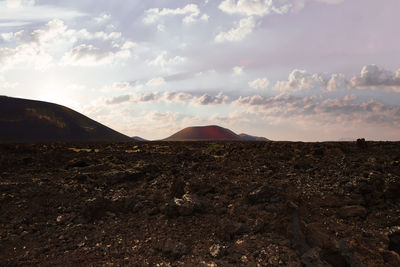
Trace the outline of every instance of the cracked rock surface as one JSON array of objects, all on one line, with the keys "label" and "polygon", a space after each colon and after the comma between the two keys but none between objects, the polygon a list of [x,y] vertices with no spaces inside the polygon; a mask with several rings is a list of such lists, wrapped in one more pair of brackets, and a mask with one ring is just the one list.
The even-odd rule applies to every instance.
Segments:
[{"label": "cracked rock surface", "polygon": [[119,265],[142,266],[400,266],[400,142],[301,143],[280,142],[146,142],[114,144],[105,143],[77,144],[0,144],[0,266],[43,265],[98,266]]}]

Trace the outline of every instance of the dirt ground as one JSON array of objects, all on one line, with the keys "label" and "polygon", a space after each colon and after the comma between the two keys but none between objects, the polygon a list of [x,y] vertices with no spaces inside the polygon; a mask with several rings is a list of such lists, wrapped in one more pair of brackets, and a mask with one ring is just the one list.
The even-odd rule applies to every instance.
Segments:
[{"label": "dirt ground", "polygon": [[400,143],[389,142],[309,143],[267,142],[152,142],[148,143],[100,144],[6,144],[0,145],[0,266],[38,265],[45,266],[320,266],[400,266]]}]

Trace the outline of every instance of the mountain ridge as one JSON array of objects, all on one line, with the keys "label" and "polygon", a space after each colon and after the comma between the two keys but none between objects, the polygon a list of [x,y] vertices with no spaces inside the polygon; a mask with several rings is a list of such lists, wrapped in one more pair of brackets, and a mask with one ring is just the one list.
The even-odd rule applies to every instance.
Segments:
[{"label": "mountain ridge", "polygon": [[3,131],[0,131],[0,142],[49,142],[53,141],[58,142],[127,142],[132,141],[132,139],[82,114],[67,107],[49,102],[19,98],[4,96],[0,96],[0,127]]}]

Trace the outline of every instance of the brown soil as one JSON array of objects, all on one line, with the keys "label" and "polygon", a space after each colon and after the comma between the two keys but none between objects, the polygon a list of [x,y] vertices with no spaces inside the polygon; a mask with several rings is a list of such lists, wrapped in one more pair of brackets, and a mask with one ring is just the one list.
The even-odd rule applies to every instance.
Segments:
[{"label": "brown soil", "polygon": [[400,266],[400,143],[369,142],[365,143],[206,142],[189,143],[154,142],[150,143],[105,144],[0,145],[0,266],[40,265],[99,266],[105,265],[158,266]]}]

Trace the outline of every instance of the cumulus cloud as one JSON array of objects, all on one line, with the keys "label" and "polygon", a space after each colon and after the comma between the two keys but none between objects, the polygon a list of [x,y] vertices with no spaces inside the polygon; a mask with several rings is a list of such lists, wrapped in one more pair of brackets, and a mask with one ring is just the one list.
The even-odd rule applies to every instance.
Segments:
[{"label": "cumulus cloud", "polygon": [[243,68],[244,67],[239,66],[235,66],[233,69],[233,74],[239,76],[243,74],[244,73]]},{"label": "cumulus cloud", "polygon": [[[111,63],[118,58],[126,58],[130,56],[130,49],[134,47],[134,43],[129,41],[125,41],[120,32],[113,32],[107,33],[102,31],[92,33],[84,29],[70,29],[61,19],[53,19],[41,27],[31,31],[23,30],[15,32],[2,33],[0,37],[14,46],[0,48],[0,61],[2,69],[6,69],[22,63],[24,67],[29,66],[33,64],[36,69],[44,69],[54,63],[54,59],[59,56],[60,51],[66,52],[61,59],[61,63],[65,65],[90,65]],[[65,51],[79,41],[90,41],[95,40],[102,48],[89,44],[80,44],[67,51]]]},{"label": "cumulus cloud", "polygon": [[375,65],[367,65],[362,68],[361,73],[359,77],[353,77],[351,80],[351,86],[358,89],[369,88],[375,89],[378,88],[387,88],[400,93],[400,68],[394,73],[388,70],[382,69]]},{"label": "cumulus cloud", "polygon": [[347,88],[348,81],[346,79],[343,74],[332,74],[330,75],[326,74],[310,73],[305,70],[294,69],[289,75],[287,81],[277,81],[272,89],[283,92],[296,92],[305,91],[309,90],[314,89],[325,91],[334,91]]},{"label": "cumulus cloud", "polygon": [[248,107],[247,111],[267,119],[274,120],[279,120],[283,119],[296,121],[316,121],[323,124],[348,123],[356,123],[376,125],[382,125],[392,127],[400,127],[400,106],[395,106],[387,105],[379,101],[372,99],[365,102],[358,102],[356,95],[349,95],[342,98],[325,98],[313,96],[309,97],[301,97],[285,94],[281,94],[274,97],[265,97],[257,95],[256,96],[240,97],[232,103],[237,106]]},{"label": "cumulus cloud", "polygon": [[197,103],[201,105],[213,105],[224,104],[228,98],[228,97],[224,95],[221,93],[219,93],[219,94],[215,96],[211,96],[207,94],[205,94],[198,98],[194,98],[192,102]]},{"label": "cumulus cloud", "polygon": [[292,5],[283,5],[279,7],[275,6],[273,1],[269,0],[223,0],[219,6],[219,9],[229,14],[240,14],[248,16],[254,16],[252,15],[261,16],[267,15],[272,13],[283,14],[288,12],[291,6]]},{"label": "cumulus cloud", "polygon": [[161,17],[168,16],[182,15],[184,16],[183,21],[184,23],[188,23],[193,22],[197,20],[200,14],[200,10],[196,4],[189,4],[182,8],[173,9],[167,8],[160,9],[158,8],[153,8],[146,10],[146,14],[143,20],[144,22],[145,23],[150,24],[154,23],[160,19]]},{"label": "cumulus cloud", "polygon": [[240,20],[239,23],[236,28],[233,28],[226,32],[222,32],[218,34],[215,38],[215,42],[220,43],[228,41],[233,42],[241,41],[242,40],[254,30],[255,26],[255,22],[253,17],[249,17]]},{"label": "cumulus cloud", "polygon": [[166,51],[164,51],[154,59],[146,62],[150,66],[157,66],[163,68],[172,67],[170,66],[178,65],[184,62],[185,62],[185,58],[178,56],[172,57],[168,57]]},{"label": "cumulus cloud", "polygon": [[268,79],[266,78],[261,78],[257,79],[251,82],[249,82],[249,86],[254,89],[264,89],[268,88],[268,87],[270,83]]}]

